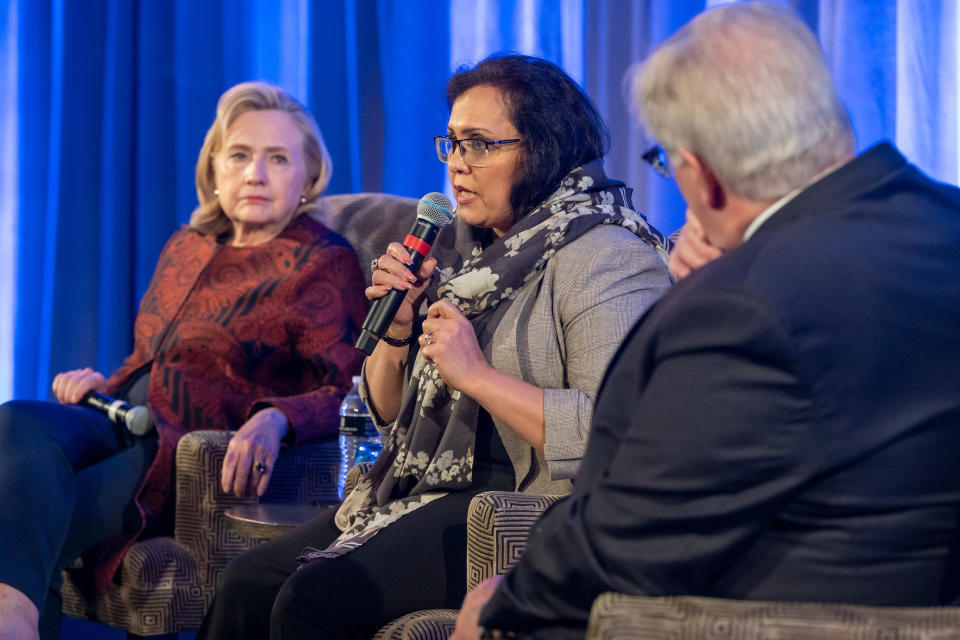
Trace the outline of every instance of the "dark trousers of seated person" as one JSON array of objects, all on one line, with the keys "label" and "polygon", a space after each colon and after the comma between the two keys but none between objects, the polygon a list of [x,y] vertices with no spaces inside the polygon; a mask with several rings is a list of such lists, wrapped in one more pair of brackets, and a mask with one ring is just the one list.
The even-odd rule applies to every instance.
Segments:
[{"label": "dark trousers of seated person", "polygon": [[13,401],[0,405],[0,581],[22,591],[41,611],[40,631],[42,640],[55,640],[59,634],[61,602],[60,596],[61,572],[89,547],[138,526],[140,519],[132,500],[156,452],[156,437],[127,440],[122,431],[103,415],[85,407],[33,401]]},{"label": "dark trousers of seated person", "polygon": [[301,527],[239,556],[228,565],[221,585],[196,640],[281,640],[368,639],[383,625],[407,613],[430,608],[459,608],[466,591],[466,517],[470,500],[479,492],[489,490],[514,491],[515,485],[513,466],[489,414],[481,410],[477,428],[472,489],[443,496],[397,519],[361,546],[337,558],[315,560],[299,568],[296,559],[306,546],[324,549],[341,534],[334,521],[337,506],[330,507]]},{"label": "dark trousers of seated person", "polygon": [[[383,625],[407,613],[428,608],[460,608],[466,589],[466,514],[470,500],[480,489],[444,496],[398,519],[360,547],[338,558],[316,560],[298,568],[297,557],[306,546],[325,548],[341,533],[333,521],[336,509],[332,506],[309,522],[282,537],[262,545],[236,558],[227,568],[224,580],[196,639],[229,640],[369,639]],[[512,469],[500,482],[484,483],[484,489],[513,490]]]}]

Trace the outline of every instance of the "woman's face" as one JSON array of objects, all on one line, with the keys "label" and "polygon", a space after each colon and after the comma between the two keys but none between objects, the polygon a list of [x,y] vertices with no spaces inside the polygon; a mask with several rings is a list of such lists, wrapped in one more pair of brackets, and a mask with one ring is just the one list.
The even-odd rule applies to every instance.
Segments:
[{"label": "woman's face", "polygon": [[[448,172],[457,202],[456,216],[470,225],[492,229],[498,237],[504,235],[513,224],[513,218],[510,197],[514,183],[522,146],[518,144],[491,146],[485,167],[468,166],[459,151],[454,148],[448,159]],[[491,141],[520,138],[520,134],[509,119],[507,107],[499,90],[491,86],[481,85],[472,88],[460,95],[452,105],[448,126],[448,135],[457,139],[476,138]]]},{"label": "woman's face", "polygon": [[282,231],[290,221],[307,187],[302,135],[289,114],[275,110],[246,112],[235,119],[227,129],[223,145],[213,162],[216,187],[219,191],[218,202],[233,225],[233,243],[238,244],[256,244],[270,239]]}]

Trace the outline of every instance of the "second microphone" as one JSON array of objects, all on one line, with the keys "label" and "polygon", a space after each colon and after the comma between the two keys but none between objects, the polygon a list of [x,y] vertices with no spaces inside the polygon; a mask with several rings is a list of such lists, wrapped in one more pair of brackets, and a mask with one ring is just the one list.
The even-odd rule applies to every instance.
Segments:
[{"label": "second microphone", "polygon": [[[452,205],[450,201],[444,194],[433,192],[422,197],[417,208],[417,217],[411,230],[403,242],[413,261],[409,268],[415,275],[428,254],[439,230],[453,220]],[[392,322],[407,292],[393,289],[384,296],[374,301],[362,327],[361,335],[354,346],[368,356],[372,354],[378,342]]]}]

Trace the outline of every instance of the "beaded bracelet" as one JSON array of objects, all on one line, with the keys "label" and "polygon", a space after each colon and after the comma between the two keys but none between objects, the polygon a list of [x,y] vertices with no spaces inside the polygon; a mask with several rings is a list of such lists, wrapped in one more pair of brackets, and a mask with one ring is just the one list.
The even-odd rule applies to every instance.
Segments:
[{"label": "beaded bracelet", "polygon": [[381,340],[391,346],[396,347],[402,347],[410,345],[413,341],[413,331],[408,336],[402,339],[398,339],[390,336],[386,333],[381,336]]}]

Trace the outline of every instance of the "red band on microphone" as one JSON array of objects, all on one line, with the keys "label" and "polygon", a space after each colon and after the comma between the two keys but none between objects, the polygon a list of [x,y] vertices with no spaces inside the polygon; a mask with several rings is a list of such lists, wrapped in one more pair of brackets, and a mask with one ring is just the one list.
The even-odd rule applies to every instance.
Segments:
[{"label": "red band on microphone", "polygon": [[428,255],[431,249],[431,245],[423,240],[413,235],[408,234],[403,242],[403,246],[414,250],[425,257]]}]

